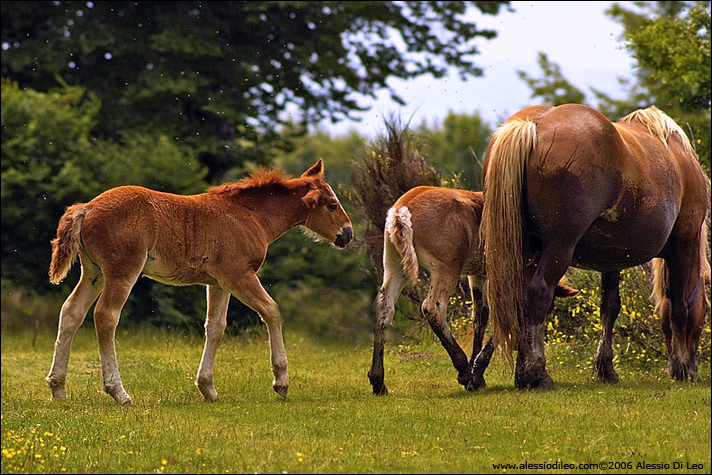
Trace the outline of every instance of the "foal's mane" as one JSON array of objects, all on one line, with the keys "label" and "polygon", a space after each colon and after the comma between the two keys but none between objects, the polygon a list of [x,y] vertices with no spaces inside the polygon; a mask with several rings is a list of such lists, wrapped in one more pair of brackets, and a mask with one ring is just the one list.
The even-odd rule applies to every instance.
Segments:
[{"label": "foal's mane", "polygon": [[208,193],[213,194],[229,194],[233,195],[245,191],[266,188],[274,188],[286,190],[291,189],[291,183],[292,177],[286,174],[282,170],[276,169],[260,169],[234,183],[228,183],[212,187],[208,189]]},{"label": "foal's mane", "polygon": [[668,148],[668,139],[672,136],[677,136],[686,151],[690,153],[694,154],[694,150],[688,138],[676,122],[655,106],[636,110],[622,118],[619,122],[624,123],[630,123],[637,121],[641,123],[647,127],[650,134],[656,137]]}]

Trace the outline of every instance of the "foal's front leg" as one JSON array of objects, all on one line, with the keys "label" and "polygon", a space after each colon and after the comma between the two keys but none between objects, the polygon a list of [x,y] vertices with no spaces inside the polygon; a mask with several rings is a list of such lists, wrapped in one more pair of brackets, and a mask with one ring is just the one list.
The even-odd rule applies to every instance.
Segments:
[{"label": "foal's front leg", "polygon": [[216,351],[223,334],[226,327],[226,317],[230,297],[230,293],[216,286],[207,286],[207,312],[205,326],[205,334],[206,340],[195,384],[198,388],[203,396],[206,402],[215,402],[219,399],[219,395],[215,389],[213,381],[213,368]]},{"label": "foal's front leg", "polygon": [[247,306],[257,312],[267,327],[270,345],[271,367],[274,378],[273,383],[273,389],[283,397],[287,397],[289,382],[287,367],[288,365],[285,347],[283,341],[281,317],[278,305],[263,288],[257,276],[252,272],[230,288],[232,294]]}]

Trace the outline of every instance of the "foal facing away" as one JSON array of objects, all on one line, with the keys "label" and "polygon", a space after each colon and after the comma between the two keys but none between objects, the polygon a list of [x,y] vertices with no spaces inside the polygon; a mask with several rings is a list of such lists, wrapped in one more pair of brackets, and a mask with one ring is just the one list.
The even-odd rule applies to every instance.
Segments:
[{"label": "foal facing away", "polygon": [[256,274],[265,259],[268,245],[290,229],[300,225],[342,249],[354,238],[351,222],[325,178],[321,159],[298,178],[291,178],[276,170],[256,172],[236,183],[214,187],[200,195],[184,196],[155,191],[136,186],[124,186],[108,190],[87,203],[79,203],[69,207],[59,221],[57,236],[52,242],[51,282],[57,284],[64,279],[78,255],[81,263],[81,278],[61,309],[52,366],[46,379],[54,399],[66,399],[65,382],[72,339],[94,301],[98,299],[94,313],[102,370],[104,390],[122,406],[132,401],[122,385],[116,357],[114,337],[121,310],[134,284],[141,275],[172,285],[202,284],[207,286],[206,341],[195,384],[207,402],[218,401],[218,395],[213,382],[213,365],[218,344],[224,332],[229,299],[231,294],[258,313],[268,329],[274,390],[286,398],[289,384],[281,318],[278,305],[263,288]]},{"label": "foal facing away", "polygon": [[[485,385],[483,374],[495,349],[490,338],[483,350],[482,345],[489,316],[485,292],[485,268],[484,257],[481,253],[479,232],[484,204],[483,192],[427,186],[419,186],[408,191],[400,197],[388,212],[384,233],[383,282],[375,301],[376,316],[372,365],[368,374],[374,395],[384,395],[388,393],[384,380],[383,354],[387,330],[393,319],[396,301],[406,285],[413,285],[417,280],[419,265],[430,273],[430,287],[426,298],[422,303],[422,313],[446,350],[458,374],[457,382],[469,390],[475,390]],[[474,333],[472,354],[469,360],[450,331],[447,321],[447,306],[461,275],[467,276],[471,294]],[[564,298],[576,296],[578,291],[559,283],[555,295]]]}]

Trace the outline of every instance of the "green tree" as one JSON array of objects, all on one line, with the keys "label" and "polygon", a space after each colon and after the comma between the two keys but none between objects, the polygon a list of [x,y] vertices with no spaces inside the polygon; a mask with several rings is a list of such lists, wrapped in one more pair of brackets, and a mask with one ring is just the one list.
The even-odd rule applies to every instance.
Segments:
[{"label": "green tree", "polygon": [[478,39],[495,37],[495,31],[480,28],[462,17],[469,7],[494,16],[507,1],[394,2],[390,1],[346,2],[327,1],[243,2],[115,2],[56,1],[52,2],[2,2],[2,75],[18,81],[21,86],[46,91],[55,86],[58,77],[70,85],[80,85],[102,100],[95,131],[110,138],[129,130],[160,131],[193,147],[210,170],[209,181],[220,177],[228,169],[249,162],[266,163],[268,146],[277,142],[276,127],[295,118],[308,125],[326,118],[337,120],[365,108],[358,102],[357,94],[374,97],[378,90],[385,89],[400,102],[397,92],[386,82],[390,78],[413,78],[427,73],[439,78],[454,67],[463,78],[482,75],[474,60]]},{"label": "green tree", "polygon": [[661,2],[659,15],[638,23],[630,13],[627,17],[619,6],[610,11],[614,17],[624,19],[625,33],[628,48],[637,62],[639,84],[647,90],[657,106],[664,110],[680,124],[689,127],[688,132],[704,167],[710,174],[710,145],[712,90],[712,78],[710,44],[710,2]]},{"label": "green tree", "polygon": [[440,170],[442,176],[447,180],[448,176],[453,177],[453,186],[474,190],[482,190],[481,174],[482,160],[493,129],[481,117],[477,111],[472,115],[449,112],[440,128],[430,128],[424,125],[419,129],[429,137],[429,143],[427,156],[429,164]]},{"label": "green tree", "polygon": [[76,86],[55,88],[46,93],[21,88],[16,83],[3,78],[1,103],[2,131],[2,215],[2,277],[38,290],[49,287],[47,273],[51,252],[49,242],[54,236],[58,221],[66,206],[78,201],[87,201],[106,189],[121,184],[141,184],[169,192],[192,193],[205,190],[204,169],[196,158],[175,145],[174,141],[163,135],[135,135],[120,144],[91,137],[90,133],[101,105],[99,99]]},{"label": "green tree", "polygon": [[[606,12],[623,25],[625,44],[636,61],[635,78],[620,79],[623,84],[628,86],[626,97],[615,99],[600,91],[592,88],[596,101],[592,105],[614,121],[638,108],[656,105],[673,118],[689,135],[704,168],[710,174],[711,88],[712,81],[710,65],[710,2],[634,2],[635,10],[616,4]],[[538,97],[554,105],[569,102],[583,102],[584,98],[582,91],[565,79],[558,65],[551,63],[544,53],[539,53],[539,64],[542,70],[542,76],[537,78],[520,71],[519,75],[532,89],[532,97]]]},{"label": "green tree", "polygon": [[539,97],[546,103],[555,106],[568,103],[583,103],[586,95],[578,88],[569,82],[562,74],[559,65],[550,61],[545,53],[538,52],[537,62],[542,71],[543,77],[537,78],[529,75],[523,71],[518,71],[518,75],[532,90],[532,98]]},{"label": "green tree", "polygon": [[[294,176],[300,174],[310,166],[320,157],[324,160],[326,178],[339,194],[339,190],[347,190],[350,186],[351,165],[354,158],[365,145],[365,138],[354,129],[340,136],[333,136],[329,132],[318,129],[305,135],[300,134],[287,140],[288,147],[275,153],[273,161],[274,165],[283,169]],[[288,133],[290,129],[286,129],[284,133]]]}]

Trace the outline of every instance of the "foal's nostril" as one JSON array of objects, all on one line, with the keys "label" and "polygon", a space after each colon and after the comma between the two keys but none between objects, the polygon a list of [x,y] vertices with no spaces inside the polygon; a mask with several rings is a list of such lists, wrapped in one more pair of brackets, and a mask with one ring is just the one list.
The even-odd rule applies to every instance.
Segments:
[{"label": "foal's nostril", "polygon": [[335,245],[342,248],[346,246],[352,239],[354,235],[352,227],[348,226],[349,227],[342,228],[341,232],[337,236],[334,242]]}]

